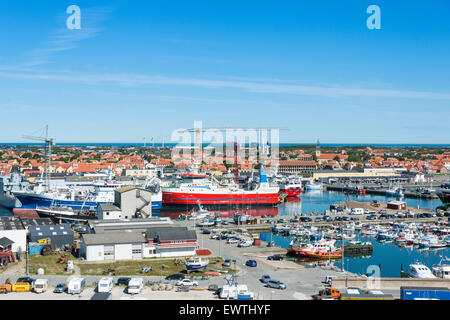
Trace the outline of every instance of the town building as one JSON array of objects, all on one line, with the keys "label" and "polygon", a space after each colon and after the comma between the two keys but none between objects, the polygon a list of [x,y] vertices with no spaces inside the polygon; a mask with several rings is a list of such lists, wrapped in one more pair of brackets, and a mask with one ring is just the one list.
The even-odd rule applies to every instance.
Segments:
[{"label": "town building", "polygon": [[21,252],[26,251],[26,247],[27,231],[22,224],[19,218],[14,216],[10,217],[0,217],[0,238],[6,237],[12,241],[12,249],[11,247],[12,252],[16,252],[21,251]]},{"label": "town building", "polygon": [[115,190],[114,204],[121,209],[121,215],[123,219],[129,219],[138,217],[143,218],[151,217],[152,213],[152,206],[151,202],[152,192],[146,189],[133,187],[131,186],[127,186]]},{"label": "town building", "polygon": [[8,265],[10,263],[15,262],[14,254],[12,250],[12,246],[15,242],[6,237],[2,237],[1,239],[0,237],[0,266]]},{"label": "town building", "polygon": [[122,217],[122,212],[120,208],[115,205],[111,203],[102,203],[104,204],[99,204],[97,210],[97,216],[99,220],[120,220]]},{"label": "town building", "polygon": [[35,243],[41,240],[47,240],[47,243],[51,244],[52,249],[63,249],[67,245],[73,245],[74,239],[74,233],[71,228],[69,224],[59,224],[55,225],[28,226],[29,236],[29,241]]},{"label": "town building", "polygon": [[107,231],[103,229],[102,232],[97,233],[83,234],[80,240],[80,254],[88,261],[126,260],[156,257],[175,257],[194,256],[198,247],[196,231],[189,230],[185,227],[169,227],[156,227],[150,228],[143,232],[140,230],[136,230],[128,232],[120,231]]}]

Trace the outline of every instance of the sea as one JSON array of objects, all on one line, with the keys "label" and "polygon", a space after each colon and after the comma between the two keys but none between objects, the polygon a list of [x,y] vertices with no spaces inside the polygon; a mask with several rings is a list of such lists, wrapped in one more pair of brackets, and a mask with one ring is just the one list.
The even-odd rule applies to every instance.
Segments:
[{"label": "sea", "polygon": [[[392,243],[380,243],[371,238],[358,238],[358,240],[365,241],[370,241],[373,245],[373,255],[364,257],[344,257],[344,269],[353,273],[360,274],[366,274],[371,272],[369,268],[378,267],[382,277],[400,277],[400,271],[402,267],[406,270],[410,264],[418,261],[425,264],[431,269],[433,264],[439,263],[440,259],[445,256],[450,257],[450,248],[420,251],[416,249],[404,247],[399,247]],[[275,208],[266,209],[258,208],[256,212],[260,215],[262,210],[267,214],[289,218],[291,216],[301,213],[307,214],[316,213],[324,213],[324,211],[329,209],[331,204],[342,203],[349,200],[357,201],[370,202],[374,200],[381,202],[385,202],[392,199],[384,196],[376,195],[347,195],[341,192],[331,191],[311,191],[302,193],[299,197],[289,198],[287,202]],[[440,200],[430,200],[405,198],[407,206],[423,208],[424,209],[434,209],[442,204]],[[287,248],[291,242],[291,238],[268,233],[263,233],[260,238],[264,241],[274,240],[275,244],[281,247]],[[153,213],[156,216],[169,216],[176,219],[181,212],[162,211]],[[7,216],[12,215],[11,211],[5,208],[0,207],[0,216]],[[342,268],[341,261],[333,261],[335,266]],[[230,209],[228,212],[231,217],[236,210]]]}]

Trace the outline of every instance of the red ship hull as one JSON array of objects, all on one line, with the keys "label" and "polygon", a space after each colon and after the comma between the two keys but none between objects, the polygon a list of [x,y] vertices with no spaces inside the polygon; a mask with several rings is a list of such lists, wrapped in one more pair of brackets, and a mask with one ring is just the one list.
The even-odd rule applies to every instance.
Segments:
[{"label": "red ship hull", "polygon": [[276,205],[279,200],[278,193],[255,194],[209,194],[197,193],[199,194],[192,193],[170,192],[163,191],[163,205],[197,205],[199,202],[203,205],[239,205],[243,204],[264,205]]},{"label": "red ship hull", "polygon": [[286,194],[288,197],[292,197],[297,196],[301,194],[301,188],[297,188],[295,189],[289,188],[291,189],[280,189],[280,193],[282,192]]}]

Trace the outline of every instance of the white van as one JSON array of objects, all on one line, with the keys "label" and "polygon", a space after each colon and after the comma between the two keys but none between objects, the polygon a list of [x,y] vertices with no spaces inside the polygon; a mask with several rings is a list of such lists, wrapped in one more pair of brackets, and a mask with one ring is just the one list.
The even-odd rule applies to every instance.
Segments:
[{"label": "white van", "polygon": [[362,208],[352,208],[350,212],[351,215],[363,215],[364,213],[364,209]]},{"label": "white van", "polygon": [[46,291],[48,287],[48,279],[36,279],[34,283],[34,288],[33,286],[34,292],[38,293],[42,293]]},{"label": "white van", "polygon": [[100,293],[110,293],[114,285],[114,282],[112,277],[102,277],[98,283],[97,291]]},{"label": "white van", "polygon": [[85,286],[85,279],[83,278],[73,278],[69,280],[67,287],[67,293],[70,294],[79,294],[84,290]]},{"label": "white van", "polygon": [[142,289],[144,285],[143,278],[131,278],[129,282],[127,288],[127,292],[130,294],[139,294]]}]

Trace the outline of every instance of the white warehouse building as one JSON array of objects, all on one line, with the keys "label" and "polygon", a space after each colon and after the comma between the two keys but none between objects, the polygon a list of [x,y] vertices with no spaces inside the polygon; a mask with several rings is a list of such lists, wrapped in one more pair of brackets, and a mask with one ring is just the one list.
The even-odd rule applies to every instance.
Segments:
[{"label": "white warehouse building", "polygon": [[27,230],[23,226],[19,218],[14,216],[12,217],[0,217],[0,238],[6,237],[15,243],[12,244],[12,251],[14,252],[22,251],[26,251],[27,237]]}]

